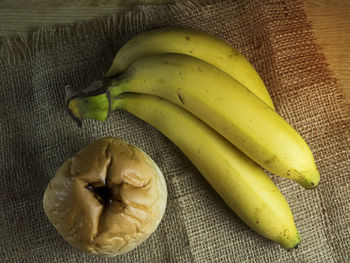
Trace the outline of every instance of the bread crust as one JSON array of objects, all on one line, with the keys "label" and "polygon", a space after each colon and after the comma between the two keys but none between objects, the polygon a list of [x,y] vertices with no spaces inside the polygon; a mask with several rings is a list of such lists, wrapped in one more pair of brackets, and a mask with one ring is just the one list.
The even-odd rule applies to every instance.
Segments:
[{"label": "bread crust", "polygon": [[75,248],[83,252],[111,257],[127,252],[133,249],[145,240],[155,231],[165,212],[167,197],[167,189],[163,175],[157,166],[149,156],[137,147],[115,138],[109,137],[95,141],[79,151],[74,157],[68,159],[58,170],[54,178],[50,181],[44,194],[43,205],[47,217],[64,239]]}]

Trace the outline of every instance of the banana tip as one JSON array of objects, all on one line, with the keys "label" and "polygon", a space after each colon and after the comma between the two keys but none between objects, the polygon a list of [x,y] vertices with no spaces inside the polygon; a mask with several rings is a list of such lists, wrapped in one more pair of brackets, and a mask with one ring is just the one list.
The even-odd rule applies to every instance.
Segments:
[{"label": "banana tip", "polygon": [[281,247],[288,251],[289,251],[297,249],[300,243],[301,239],[299,232],[296,232],[291,239],[290,238],[288,242],[285,242],[288,240],[283,240],[285,241],[280,243]]},{"label": "banana tip", "polygon": [[306,189],[312,189],[316,188],[319,184],[320,180],[320,175],[318,170],[316,169],[317,170],[309,171],[304,173],[300,173],[302,176],[296,180],[296,182]]},{"label": "banana tip", "polygon": [[302,185],[304,188],[309,190],[314,189],[319,185],[320,179],[319,174],[318,177],[314,178],[312,178],[314,179],[306,182],[307,183],[302,184]]}]

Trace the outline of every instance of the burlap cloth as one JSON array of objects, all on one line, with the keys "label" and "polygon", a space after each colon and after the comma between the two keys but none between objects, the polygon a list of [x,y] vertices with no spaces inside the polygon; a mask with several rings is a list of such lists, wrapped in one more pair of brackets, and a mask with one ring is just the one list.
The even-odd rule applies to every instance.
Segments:
[{"label": "burlap cloth", "polygon": [[[53,30],[41,30],[33,34],[26,43],[22,38],[3,40],[0,44],[0,131],[1,159],[0,180],[0,262],[231,262],[350,262],[350,238],[349,111],[340,90],[340,85],[327,68],[327,64],[314,41],[311,27],[299,1],[234,1],[224,0],[199,4],[184,3],[165,6],[144,7],[137,10],[96,21],[70,26],[61,26]],[[105,124],[90,119],[80,130],[66,113],[64,87],[69,84],[77,88],[98,77],[107,70],[121,45],[140,32],[163,25],[175,25],[199,29],[222,38],[237,48],[248,57],[264,80],[272,97],[278,112],[301,133],[313,151],[321,176],[321,182],[317,189],[305,190],[293,182],[272,176],[291,206],[302,240],[298,249],[288,252],[280,249],[278,245],[259,236],[246,226],[225,204],[178,148],[152,127],[127,113],[115,111]],[[103,136],[116,136],[136,145],[148,153],[160,167],[166,178],[169,194],[166,214],[158,229],[147,241],[130,253],[111,259],[107,259],[86,255],[71,248],[59,235],[47,219],[42,209],[42,198],[44,190],[60,165],[82,147]]]}]

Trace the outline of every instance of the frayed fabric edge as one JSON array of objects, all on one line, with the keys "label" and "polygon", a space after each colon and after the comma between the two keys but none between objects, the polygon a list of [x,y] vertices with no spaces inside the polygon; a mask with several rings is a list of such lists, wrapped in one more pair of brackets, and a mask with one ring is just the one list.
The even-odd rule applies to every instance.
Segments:
[{"label": "frayed fabric edge", "polygon": [[[119,12],[114,15],[97,18],[89,20],[85,20],[77,23],[55,25],[48,28],[41,28],[29,33],[27,37],[22,35],[14,37],[4,38],[0,38],[0,68],[9,65],[16,65],[24,63],[32,58],[38,51],[53,48],[51,47],[68,45],[73,42],[82,40],[87,38],[92,31],[102,35],[100,37],[105,37],[107,32],[113,29],[118,31],[122,34],[126,30],[131,30],[131,27],[124,26],[134,22],[147,21],[151,17],[158,16],[164,12],[171,13],[175,13],[180,12],[185,14],[193,12],[195,9],[200,11],[201,9],[218,2],[214,0],[187,0],[185,1],[177,1],[160,5],[159,4],[147,5],[136,5],[131,8]],[[89,34],[86,33],[89,29]]]}]

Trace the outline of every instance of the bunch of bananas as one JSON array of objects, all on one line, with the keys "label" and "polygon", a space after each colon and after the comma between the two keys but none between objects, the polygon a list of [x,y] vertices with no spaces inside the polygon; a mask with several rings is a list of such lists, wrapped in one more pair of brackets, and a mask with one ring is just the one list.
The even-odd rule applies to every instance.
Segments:
[{"label": "bunch of bananas", "polygon": [[138,35],[127,43],[119,50],[111,67],[105,76],[108,80],[103,93],[89,96],[89,92],[72,98],[68,102],[68,109],[74,118],[81,121],[86,118],[92,118],[104,121],[110,112],[120,108],[127,111],[152,125],[177,145],[236,214],[251,228],[261,235],[280,244],[285,249],[295,248],[300,241],[300,236],[296,228],[291,210],[284,197],[262,168],[280,176],[288,178],[309,189],[317,186],[320,179],[311,151],[303,139],[275,110],[271,99],[262,80],[251,64],[240,52],[223,41],[202,32],[179,28],[160,28]]}]

